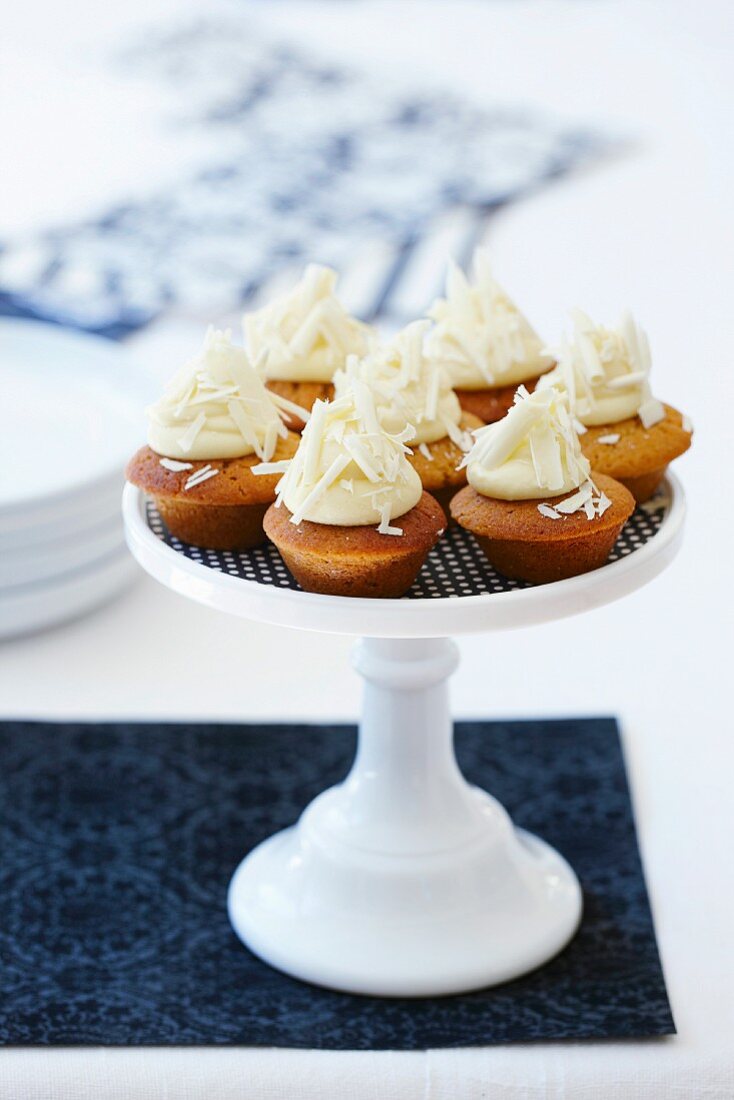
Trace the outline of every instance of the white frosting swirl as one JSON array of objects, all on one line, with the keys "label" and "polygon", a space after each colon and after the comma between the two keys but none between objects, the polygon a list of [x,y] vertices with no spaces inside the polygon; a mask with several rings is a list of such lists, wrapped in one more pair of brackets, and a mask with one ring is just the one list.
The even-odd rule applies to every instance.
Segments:
[{"label": "white frosting swirl", "polygon": [[473,261],[475,285],[471,285],[464,274],[456,264],[450,262],[446,282],[446,296],[436,300],[428,313],[436,323],[427,343],[428,356],[444,365],[455,388],[472,390],[500,387],[533,379],[552,366],[553,360],[544,352],[542,341],[521,312],[492,276],[487,249],[477,248]]},{"label": "white frosting swirl", "polygon": [[282,501],[292,514],[291,521],[297,525],[302,520],[337,526],[361,526],[378,522],[380,531],[387,534],[402,534],[399,529],[390,527],[389,521],[402,515],[417,504],[422,494],[422,485],[419,477],[406,458],[408,451],[401,435],[390,435],[381,428],[371,393],[363,382],[355,380],[347,393],[333,402],[316,401],[295,456],[287,463],[286,471],[277,488],[278,502]]},{"label": "white frosting swirl", "polygon": [[290,292],[257,311],[244,314],[245,341],[255,361],[265,360],[264,372],[268,379],[301,382],[330,382],[336,370],[344,365],[349,354],[364,355],[369,349],[371,333],[369,326],[349,316],[334,294],[338,275],[330,268],[312,264],[307,266],[302,279]]},{"label": "white frosting swirl", "polygon": [[412,433],[407,440],[412,446],[434,442],[449,437],[466,451],[470,441],[459,425],[462,415],[461,407],[442,366],[427,359],[423,349],[425,335],[430,323],[426,321],[416,321],[406,327],[389,342],[375,349],[362,360],[350,356],[345,370],[337,372],[334,378],[336,397],[347,392],[354,379],[361,379],[371,389],[381,424],[388,433],[398,434],[410,425]]},{"label": "white frosting swirl", "polygon": [[159,454],[174,459],[228,459],[256,453],[264,462],[271,458],[279,438],[288,434],[273,396],[269,392],[243,349],[233,346],[229,333],[209,328],[200,353],[176,374],[159,400],[146,410],[149,418],[148,445]]},{"label": "white frosting swirl", "polygon": [[574,330],[572,339],[565,339],[555,353],[559,364],[539,381],[539,387],[560,386],[567,390],[574,415],[585,426],[612,424],[639,414],[651,424],[663,417],[654,415],[653,406],[659,405],[651,395],[649,380],[651,360],[648,340],[644,330],[627,314],[616,330],[596,324],[579,309],[571,311]]},{"label": "white frosting swirl", "polygon": [[522,385],[515,396],[515,403],[504,418],[474,432],[475,444],[461,465],[466,465],[468,482],[481,494],[503,500],[537,499],[561,494],[577,488],[589,478],[590,466],[582,451],[570,417],[567,393],[549,386],[530,395]]}]

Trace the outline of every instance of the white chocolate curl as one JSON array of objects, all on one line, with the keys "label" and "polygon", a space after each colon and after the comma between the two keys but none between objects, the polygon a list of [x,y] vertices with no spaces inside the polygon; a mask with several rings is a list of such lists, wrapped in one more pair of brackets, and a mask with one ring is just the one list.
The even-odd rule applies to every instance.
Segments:
[{"label": "white chocolate curl", "polygon": [[201,352],[178,372],[166,388],[162,397],[146,411],[149,419],[148,444],[158,454],[174,459],[190,460],[235,458],[255,453],[263,462],[271,459],[279,438],[288,436],[280,408],[289,404],[267,390],[244,350],[232,345],[230,333],[209,328]]},{"label": "white chocolate curl", "polygon": [[437,323],[427,342],[427,352],[430,358],[443,365],[448,372],[451,384],[456,388],[473,390],[500,387],[534,379],[551,366],[553,361],[543,350],[542,342],[525,317],[492,276],[487,250],[480,248],[475,251],[473,262],[475,280],[473,287],[456,264],[450,263],[447,275],[445,297],[436,300],[428,314]]},{"label": "white chocolate curl", "polygon": [[292,514],[292,522],[298,525],[302,520],[337,526],[361,526],[377,523],[381,532],[388,534],[402,534],[399,529],[390,527],[390,521],[404,514],[417,504],[422,494],[422,485],[419,477],[406,458],[405,434],[389,435],[380,426],[371,392],[364,383],[356,379],[348,392],[333,402],[317,401],[294,458],[283,465],[285,472],[277,488],[278,503],[283,502]]},{"label": "white chocolate curl", "polygon": [[412,431],[408,441],[413,448],[449,437],[465,451],[471,445],[471,438],[460,428],[462,410],[444,369],[438,363],[429,361],[424,354],[424,337],[431,324],[427,321],[416,321],[401,331],[389,342],[376,348],[362,360],[350,356],[345,370],[337,372],[334,378],[336,397],[346,394],[355,378],[365,382],[372,392],[380,422],[388,433],[398,434],[411,425]]},{"label": "white chocolate curl", "polygon": [[648,338],[643,330],[627,313],[616,330],[595,324],[585,313],[577,309],[572,311],[573,333],[571,339],[564,339],[555,353],[559,365],[539,381],[538,387],[559,386],[567,391],[574,416],[585,426],[612,424],[638,415],[646,428],[664,418],[664,407],[652,396],[649,380],[651,360]]},{"label": "white chocolate curl", "polygon": [[365,355],[369,348],[373,331],[367,325],[350,316],[335,296],[337,274],[328,267],[312,264],[307,267],[301,280],[290,292],[257,311],[244,314],[245,341],[253,358],[257,360],[266,355],[265,374],[268,379],[301,382],[330,382],[336,370],[344,366],[349,355]]}]

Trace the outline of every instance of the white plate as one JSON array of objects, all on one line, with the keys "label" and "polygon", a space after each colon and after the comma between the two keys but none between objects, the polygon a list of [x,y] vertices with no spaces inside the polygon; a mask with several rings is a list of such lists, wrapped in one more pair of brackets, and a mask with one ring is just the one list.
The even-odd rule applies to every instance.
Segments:
[{"label": "white plate", "polygon": [[124,481],[119,472],[103,484],[90,488],[85,492],[13,513],[0,514],[0,553],[11,552],[23,547],[35,546],[48,540],[74,536],[80,530],[94,528],[104,521],[112,522],[119,513],[119,503]]},{"label": "white plate", "polygon": [[93,566],[84,567],[50,583],[25,587],[12,595],[0,594],[0,638],[4,639],[56,625],[85,614],[119,593],[136,575],[137,567],[127,550],[123,549],[99,561]]},{"label": "white plate", "polygon": [[0,598],[9,591],[16,591],[18,587],[49,582],[83,566],[94,565],[97,561],[124,547],[125,543],[122,519],[118,509],[118,513],[89,529],[83,528],[66,537],[47,539],[35,545],[26,546],[0,554]]},{"label": "white plate", "polygon": [[87,491],[121,473],[127,460],[144,438],[143,407],[151,397],[151,385],[124,348],[107,340],[36,322],[3,317],[0,321],[0,368],[4,415],[0,424],[3,460],[0,464],[0,523],[12,515],[29,509],[28,523],[36,521],[39,509]]}]

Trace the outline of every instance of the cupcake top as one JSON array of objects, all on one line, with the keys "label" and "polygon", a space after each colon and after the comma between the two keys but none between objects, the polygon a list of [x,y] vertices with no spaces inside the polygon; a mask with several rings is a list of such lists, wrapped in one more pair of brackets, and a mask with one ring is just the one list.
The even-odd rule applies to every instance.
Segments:
[{"label": "cupcake top", "polygon": [[245,314],[244,323],[246,341],[253,358],[258,359],[267,352],[264,369],[268,379],[300,382],[330,382],[336,370],[344,365],[349,354],[364,355],[369,348],[371,329],[367,325],[350,316],[335,296],[337,273],[328,267],[312,264],[307,267],[301,280],[290,292],[257,311]]},{"label": "cupcake top", "polygon": [[558,495],[578,488],[589,478],[590,466],[583,454],[571,420],[566,392],[551,387],[529,394],[522,385],[516,394],[515,403],[503,420],[474,431],[475,443],[462,464],[466,466],[468,482],[481,494],[503,500],[537,499],[550,495]]},{"label": "cupcake top", "polygon": [[505,386],[535,378],[554,364],[552,359],[543,350],[543,343],[525,317],[492,276],[487,249],[478,248],[475,252],[473,262],[475,280],[472,286],[458,266],[451,261],[447,274],[445,298],[436,299],[428,314],[436,323],[427,343],[428,356],[443,364],[449,373],[451,384],[460,389],[481,389]]},{"label": "cupcake top", "polygon": [[149,419],[148,444],[158,454],[171,459],[229,459],[256,453],[264,462],[271,458],[279,439],[288,435],[279,410],[277,397],[269,392],[243,349],[232,345],[230,333],[209,328],[201,352],[180,369],[168,385],[160,399],[146,410]]},{"label": "cupcake top", "polygon": [[446,372],[440,364],[427,358],[424,353],[424,338],[430,325],[429,321],[416,321],[401,331],[389,342],[376,348],[362,360],[350,356],[346,368],[335,375],[334,381],[337,398],[347,392],[354,379],[360,379],[371,388],[380,422],[387,433],[399,433],[409,426],[412,431],[407,440],[411,445],[427,444],[447,437],[466,450],[470,442],[467,435],[460,427],[462,412],[458,399],[452,389]]},{"label": "cupcake top", "polygon": [[284,470],[284,475],[277,487],[277,504],[284,503],[292,514],[291,522],[298,525],[302,520],[336,526],[364,526],[376,523],[382,534],[401,535],[403,530],[389,522],[416,506],[422,495],[422,483],[407,460],[406,431],[397,435],[387,434],[380,424],[371,392],[364,382],[356,378],[346,393],[332,402],[316,401],[294,459],[281,463],[262,464],[255,472],[269,473]]},{"label": "cupcake top", "polygon": [[650,427],[665,417],[663,405],[652,396],[649,380],[651,361],[649,344],[645,331],[627,314],[616,330],[596,324],[580,309],[571,311],[573,334],[571,339],[565,339],[556,352],[558,366],[540,380],[539,386],[561,386],[567,390],[575,417],[585,426],[612,424],[638,415],[644,427]]}]

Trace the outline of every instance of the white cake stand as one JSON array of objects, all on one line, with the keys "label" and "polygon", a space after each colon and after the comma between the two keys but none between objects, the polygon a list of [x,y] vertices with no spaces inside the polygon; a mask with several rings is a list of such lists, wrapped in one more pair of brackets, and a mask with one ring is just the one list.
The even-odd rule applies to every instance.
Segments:
[{"label": "white cake stand", "polygon": [[252,951],[275,967],[304,980],[353,993],[394,996],[428,996],[464,992],[506,981],[540,966],[562,949],[576,931],[583,906],[577,877],[563,858],[543,841],[517,829],[496,799],[465,782],[455,757],[446,681],[458,663],[457,648],[445,635],[523,627],[588,610],[618,598],[647,583],[671,561],[681,541],[685,504],[681,487],[673,476],[666,479],[670,502],[658,532],[635,552],[594,572],[554,584],[486,595],[424,600],[369,600],[323,596],[232,577],[186,557],[161,541],[148,527],[143,494],[128,485],[122,506],[130,549],[145,569],[168,587],[200,603],[250,619],[307,630],[364,635],[355,647],[354,665],[366,682],[356,759],[346,780],[315,798],[295,825],[260,844],[237,868],[229,889],[229,915],[236,932]]}]

